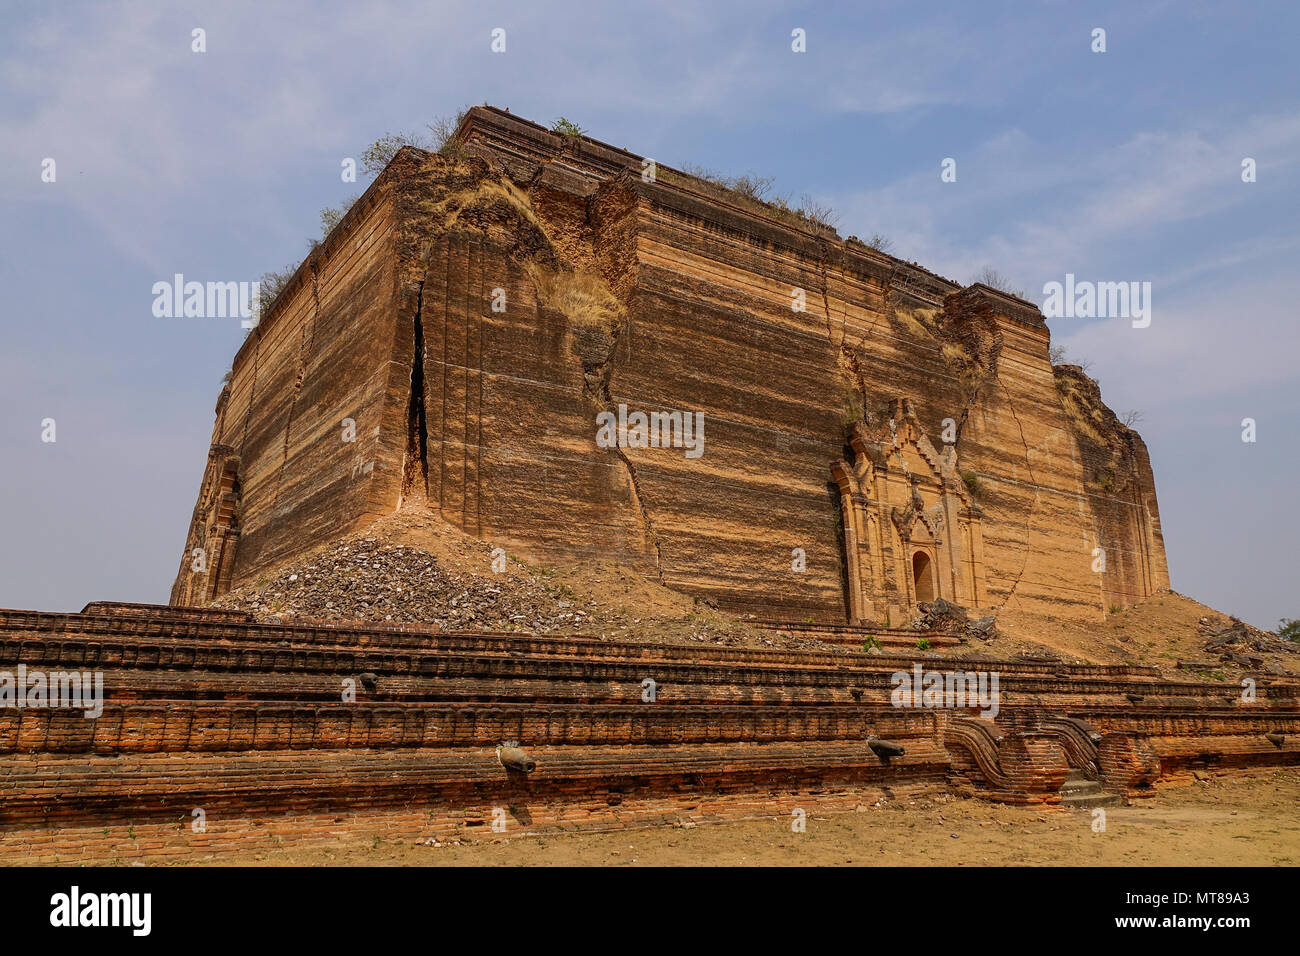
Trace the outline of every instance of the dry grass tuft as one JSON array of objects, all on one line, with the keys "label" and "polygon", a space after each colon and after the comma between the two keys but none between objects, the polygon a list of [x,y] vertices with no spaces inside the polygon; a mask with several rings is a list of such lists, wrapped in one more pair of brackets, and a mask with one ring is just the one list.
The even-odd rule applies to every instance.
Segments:
[{"label": "dry grass tuft", "polygon": [[1058,388],[1062,404],[1067,416],[1080,433],[1098,445],[1107,446],[1108,442],[1098,427],[1104,423],[1103,417],[1098,409],[1086,409],[1077,389],[1072,385],[1058,378]]},{"label": "dry grass tuft", "polygon": [[626,315],[626,307],[613,293],[603,278],[597,274],[586,271],[550,271],[534,261],[528,261],[525,266],[537,290],[538,296],[544,305],[563,314],[575,325],[590,327],[616,328]]},{"label": "dry grass tuft", "polygon": [[946,342],[941,345],[941,350],[943,357],[948,364],[960,368],[970,364],[970,358],[965,349],[953,342]]},{"label": "dry grass tuft", "polygon": [[521,218],[540,230],[545,231],[532,206],[530,198],[510,181],[484,180],[474,187],[457,191],[435,203],[427,202],[423,204],[430,211],[442,218],[447,228],[456,225],[463,211],[504,203],[516,212]]},{"label": "dry grass tuft", "polygon": [[909,332],[919,338],[935,338],[935,318],[938,310],[930,309],[900,309],[893,311],[894,318]]}]

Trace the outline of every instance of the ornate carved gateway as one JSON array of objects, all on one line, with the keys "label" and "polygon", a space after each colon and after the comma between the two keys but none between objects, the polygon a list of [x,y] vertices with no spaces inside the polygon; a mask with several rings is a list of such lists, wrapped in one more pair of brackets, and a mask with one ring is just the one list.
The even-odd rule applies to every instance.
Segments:
[{"label": "ornate carved gateway", "polygon": [[982,515],[958,469],[955,449],[948,444],[938,453],[921,427],[909,400],[898,398],[884,438],[872,438],[860,420],[846,428],[846,449],[853,457],[835,461],[830,469],[840,491],[849,621],[897,626],[910,617],[915,604],[941,597],[969,607],[980,607],[986,595],[980,522]]}]

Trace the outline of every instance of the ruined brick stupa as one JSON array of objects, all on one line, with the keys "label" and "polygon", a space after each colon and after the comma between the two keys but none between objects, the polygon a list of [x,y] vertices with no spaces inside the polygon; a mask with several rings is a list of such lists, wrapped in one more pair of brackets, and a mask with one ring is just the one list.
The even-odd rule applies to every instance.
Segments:
[{"label": "ruined brick stupa", "polygon": [[[217,403],[211,448],[171,603],[199,605],[415,499],[460,529],[536,563],[611,559],[730,610],[789,620],[898,624],[935,596],[982,609],[1093,619],[1109,606],[1131,604],[1169,583],[1151,466],[1143,440],[1102,404],[1096,385],[1075,366],[1052,366],[1047,325],[1035,305],[984,285],[961,286],[778,205],[765,204],[582,136],[556,133],[495,108],[472,108],[442,155],[405,147],[299,269],[244,342]],[[616,441],[600,440],[601,421],[616,421]],[[648,421],[661,441],[641,441]]]}]

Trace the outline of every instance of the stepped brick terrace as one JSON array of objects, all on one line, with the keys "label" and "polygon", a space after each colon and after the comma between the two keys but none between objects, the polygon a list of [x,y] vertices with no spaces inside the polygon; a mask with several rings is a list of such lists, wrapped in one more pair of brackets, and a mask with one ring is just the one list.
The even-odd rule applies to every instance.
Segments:
[{"label": "stepped brick terrace", "polygon": [[[247,613],[98,603],[77,614],[0,611],[4,657],[44,671],[100,670],[107,690],[101,716],[34,707],[0,712],[0,747],[5,752],[0,847],[7,857],[39,861],[183,857],[290,840],[325,845],[352,829],[402,842],[492,834],[496,819],[515,832],[702,822],[839,809],[939,788],[995,802],[1089,807],[1156,794],[1160,784],[1200,771],[1287,766],[1300,762],[1300,680],[1261,675],[1253,702],[1223,683],[1164,679],[1154,667],[1085,665],[896,653],[854,654],[633,644],[582,637],[544,638],[525,634],[255,623]],[[920,664],[929,669],[997,670],[1002,692],[996,721],[970,710],[899,708],[891,700],[891,674]],[[537,764],[530,774],[505,767],[496,751],[502,740],[516,741]],[[341,681],[355,682],[356,700],[340,703]],[[876,739],[899,745],[900,755],[875,752]],[[191,827],[198,809],[207,823],[202,833]],[[655,681],[654,700],[645,700],[645,680]]]}]

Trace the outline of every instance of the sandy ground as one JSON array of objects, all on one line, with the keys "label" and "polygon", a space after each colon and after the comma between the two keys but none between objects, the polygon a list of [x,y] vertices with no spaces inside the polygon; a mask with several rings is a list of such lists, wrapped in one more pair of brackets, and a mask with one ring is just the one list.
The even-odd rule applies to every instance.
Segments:
[{"label": "sandy ground", "polygon": [[1294,813],[1300,797],[1300,768],[1210,777],[1208,781],[1163,786],[1156,797],[1105,811],[1105,832],[1094,832],[1094,811],[1016,808],[943,794],[850,813],[808,818],[806,833],[792,833],[789,819],[765,819],[684,829],[666,828],[513,837],[434,847],[363,839],[327,848],[285,849],[182,861],[181,865],[206,864],[237,865],[594,866],[829,866],[833,865],[1058,866],[1294,866],[1300,863],[1300,822]]},{"label": "sandy ground", "polygon": [[[1175,591],[1158,592],[1140,603],[1110,612],[1094,621],[1044,619],[1009,611],[998,614],[998,626],[1003,633],[985,646],[988,653],[1007,657],[1020,652],[1046,649],[1066,659],[1095,663],[1137,663],[1154,665],[1167,674],[1179,674],[1187,679],[1236,680],[1241,668],[1218,661],[1218,655],[1206,651],[1206,638],[1197,627],[1203,617],[1220,626],[1228,622],[1228,616]],[[1265,659],[1287,673],[1300,673],[1300,653],[1262,653]],[[1215,665],[1205,670],[1178,670],[1178,661],[1209,663]],[[1277,642],[1280,650],[1287,649],[1283,642]]]}]

